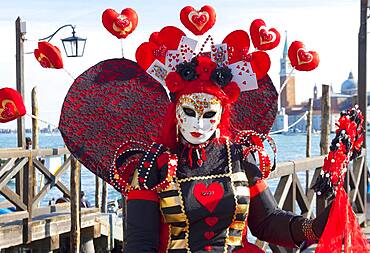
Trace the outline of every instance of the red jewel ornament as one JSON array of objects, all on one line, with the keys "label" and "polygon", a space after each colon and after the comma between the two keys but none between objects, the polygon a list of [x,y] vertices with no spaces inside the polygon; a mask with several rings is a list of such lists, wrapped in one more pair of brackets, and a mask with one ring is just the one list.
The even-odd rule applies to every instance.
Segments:
[{"label": "red jewel ornament", "polygon": [[212,246],[208,245],[206,247],[205,245],[203,249],[206,251],[211,252],[212,250]]}]

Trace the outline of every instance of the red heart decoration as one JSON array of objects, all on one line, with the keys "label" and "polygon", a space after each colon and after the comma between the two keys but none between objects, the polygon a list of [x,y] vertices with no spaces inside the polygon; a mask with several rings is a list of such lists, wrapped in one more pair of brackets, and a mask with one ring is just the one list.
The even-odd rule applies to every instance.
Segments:
[{"label": "red heart decoration", "polygon": [[208,231],[204,233],[204,237],[208,240],[209,240],[214,237],[215,233],[211,231]]},{"label": "red heart decoration", "polygon": [[248,54],[247,59],[250,63],[254,73],[256,74],[257,80],[258,80],[262,79],[266,75],[269,70],[271,65],[271,61],[269,56],[266,52],[262,51],[257,51],[250,54]]},{"label": "red heart decoration", "polygon": [[219,218],[215,216],[210,216],[212,217],[207,217],[205,218],[205,222],[208,226],[212,227],[216,225],[218,222]]},{"label": "red heart decoration", "polygon": [[310,71],[314,69],[318,66],[320,61],[318,53],[314,51],[307,51],[305,50],[305,46],[302,42],[298,41],[294,41],[290,46],[288,50],[288,56],[290,60],[292,66],[296,69],[300,71]]},{"label": "red heart decoration", "polygon": [[177,50],[179,44],[182,37],[186,34],[177,27],[169,26],[165,26],[160,32],[156,33],[152,33],[150,37],[149,42],[144,42],[137,48],[135,56],[138,64],[145,70],[148,69],[155,59],[157,59],[163,63],[165,63],[165,58],[167,50]]},{"label": "red heart decoration", "polygon": [[280,33],[274,28],[267,29],[265,22],[261,19],[255,19],[251,24],[250,29],[250,33],[254,47],[260,50],[270,50],[274,48],[279,45],[280,41]]},{"label": "red heart decoration", "polygon": [[213,182],[207,187],[205,184],[201,183],[196,184],[194,187],[193,193],[198,202],[206,208],[212,213],[222,198],[224,194],[224,190],[221,184],[217,182]]},{"label": "red heart decoration", "polygon": [[43,68],[52,68],[59,69],[63,68],[63,62],[61,54],[59,48],[45,41],[40,41],[42,42],[38,42],[38,48],[34,50],[34,55],[37,60]]},{"label": "red heart decoration", "polygon": [[180,19],[183,25],[190,31],[195,35],[202,35],[210,29],[212,28],[215,23],[216,19],[216,13],[212,6],[206,5],[205,5],[198,11],[193,8],[194,7],[188,6],[184,7],[181,11],[180,14]]},{"label": "red heart decoration", "polygon": [[230,64],[243,60],[248,53],[250,46],[250,39],[248,33],[242,30],[235,30],[226,36],[222,43],[226,43],[228,48],[228,56],[229,64]]},{"label": "red heart decoration", "polygon": [[130,8],[127,8],[122,10],[120,14],[115,11],[116,10],[111,9],[107,9],[103,12],[102,17],[102,22],[104,26],[110,33],[118,38],[118,39],[125,38],[135,30],[137,26],[138,22],[138,17],[136,11]]},{"label": "red heart decoration", "polygon": [[0,123],[5,123],[16,119],[24,115],[25,115],[26,111],[21,95],[15,90],[10,88],[3,88],[1,89],[0,90]]}]

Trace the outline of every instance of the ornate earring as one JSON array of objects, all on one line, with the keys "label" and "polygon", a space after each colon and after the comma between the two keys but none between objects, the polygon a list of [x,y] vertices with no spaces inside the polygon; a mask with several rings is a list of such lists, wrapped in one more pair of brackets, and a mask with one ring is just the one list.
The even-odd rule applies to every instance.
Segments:
[{"label": "ornate earring", "polygon": [[215,132],[215,136],[217,139],[220,138],[220,129],[218,128],[216,128]]}]

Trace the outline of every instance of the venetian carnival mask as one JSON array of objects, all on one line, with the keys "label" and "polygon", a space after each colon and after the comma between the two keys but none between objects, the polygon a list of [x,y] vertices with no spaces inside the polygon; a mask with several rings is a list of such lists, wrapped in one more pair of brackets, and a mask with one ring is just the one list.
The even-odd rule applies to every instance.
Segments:
[{"label": "venetian carnival mask", "polygon": [[210,139],[215,132],[219,123],[221,119],[222,109],[221,102],[214,96],[209,94],[203,93],[194,93],[189,95],[184,95],[180,97],[176,107],[177,126],[179,131],[185,140],[192,144],[198,145],[203,143]]}]

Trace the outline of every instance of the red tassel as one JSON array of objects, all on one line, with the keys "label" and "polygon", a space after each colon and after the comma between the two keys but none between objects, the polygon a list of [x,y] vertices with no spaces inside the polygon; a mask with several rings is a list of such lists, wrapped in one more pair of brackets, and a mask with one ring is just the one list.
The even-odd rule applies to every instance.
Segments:
[{"label": "red tassel", "polygon": [[326,226],[317,246],[315,253],[325,253],[329,252],[334,253],[340,253],[342,249],[342,245],[344,240],[344,253],[360,253],[369,252],[370,248],[369,244],[364,236],[349,202],[347,194],[341,186],[338,190],[330,212]]}]

